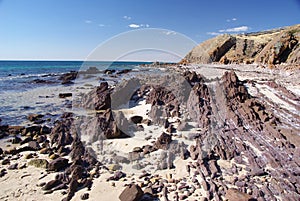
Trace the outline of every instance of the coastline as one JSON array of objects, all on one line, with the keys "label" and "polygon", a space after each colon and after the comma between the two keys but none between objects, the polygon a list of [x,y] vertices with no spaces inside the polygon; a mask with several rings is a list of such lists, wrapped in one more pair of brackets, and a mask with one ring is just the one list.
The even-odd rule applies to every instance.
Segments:
[{"label": "coastline", "polygon": [[[108,139],[104,141],[101,149],[107,149],[101,163],[108,162],[107,164],[92,165],[87,168],[89,177],[94,182],[89,192],[86,187],[78,190],[71,200],[80,200],[85,193],[89,193],[89,199],[118,200],[119,195],[123,192],[125,185],[132,183],[138,184],[144,191],[161,200],[174,200],[179,199],[198,200],[217,196],[222,199],[239,194],[245,199],[254,194],[253,189],[244,184],[236,183],[244,181],[245,177],[253,174],[253,170],[249,170],[246,162],[240,162],[235,159],[208,158],[208,164],[209,168],[205,169],[199,158],[193,155],[191,151],[197,144],[194,134],[203,135],[201,129],[193,124],[199,123],[184,117],[187,113],[188,105],[180,104],[180,112],[184,116],[167,117],[168,125],[159,125],[159,118],[155,124],[149,124],[140,122],[133,126],[141,131],[136,131],[135,137],[120,139]],[[291,96],[299,97],[300,88],[299,73],[259,68],[254,65],[204,65],[186,66],[184,70],[189,70],[205,76],[207,87],[218,82],[214,80],[224,79],[225,72],[234,71],[240,81],[226,80],[222,82],[237,83],[243,82],[254,101],[266,101],[267,112],[277,115],[283,114],[281,118],[282,127],[292,125],[296,130],[300,128],[299,119],[299,100],[288,101]],[[45,169],[41,169],[29,166],[23,169],[17,169],[22,164],[27,164],[30,160],[23,157],[29,153],[38,154],[33,158],[44,158],[51,162],[49,156],[42,154],[38,151],[21,152],[16,155],[7,153],[2,158],[1,170],[8,169],[9,166],[18,163],[16,170],[7,170],[7,174],[1,177],[1,182],[6,190],[3,199],[38,200],[42,199],[47,200],[62,199],[66,196],[61,193],[71,193],[68,189],[56,190],[49,194],[45,195],[41,187],[37,187],[34,181],[45,182],[55,178],[56,171],[48,173]],[[30,104],[32,98],[37,102],[44,101],[43,106],[33,112],[44,114],[51,107],[57,109],[57,113],[51,111],[52,115],[57,115],[67,112],[72,112],[71,108],[66,109],[66,105],[75,106],[69,102],[76,97],[81,97],[82,93],[87,94],[99,85],[99,80],[93,77],[81,80],[74,84],[66,87],[50,87],[49,91],[41,88],[31,92],[26,92],[26,97],[22,94],[17,96],[23,96],[25,102],[17,103],[24,106],[37,107]],[[176,142],[176,146],[183,142],[191,155],[185,159],[184,151],[177,155],[173,161],[175,168],[165,167],[161,170],[156,166],[164,160],[160,158],[169,148],[164,148],[163,144],[158,144],[160,136],[165,132],[172,136],[172,142]],[[139,92],[145,96],[138,97],[134,108],[128,105],[124,108],[125,118],[129,120],[134,116],[142,116],[143,121],[149,119],[155,122],[150,113],[156,96],[151,97],[149,90]],[[119,169],[115,169],[117,164],[109,161],[113,161],[114,153],[121,157],[123,152],[125,157],[129,152],[134,153],[132,157],[137,157],[134,150],[140,148],[138,152],[144,152],[146,145],[158,146],[158,149],[142,156],[144,158],[121,164],[125,168],[120,170],[127,176],[107,181],[107,179],[115,176]],[[259,187],[264,181],[272,182],[273,177],[277,178],[272,169],[276,169],[273,164],[265,165],[262,176],[254,175],[252,182],[257,182]],[[251,158],[253,151],[258,156],[263,154],[260,146],[254,143],[254,147],[249,146],[247,150],[250,154],[244,153],[243,157]],[[91,148],[99,155],[103,155],[99,149],[99,141],[91,142],[87,140],[84,144]],[[104,78],[110,82],[109,87],[118,85],[119,76],[108,75]],[[193,128],[179,131],[179,122],[185,122]],[[170,85],[174,85],[185,76],[178,77],[166,79],[161,82],[176,80]],[[71,93],[73,97],[59,98],[59,93]],[[131,167],[138,164],[144,164],[145,168],[138,170]],[[130,72],[123,75],[122,79],[131,80]],[[236,133],[237,142],[241,142],[244,137]],[[3,160],[8,159],[12,161],[10,165],[3,165]],[[222,102],[216,101],[217,109],[221,111]],[[19,181],[21,182],[18,188],[9,188]],[[73,160],[68,156],[57,156],[67,158],[71,166]],[[166,70],[162,75],[167,76],[173,69]],[[82,121],[89,126],[90,122],[83,117]],[[42,179],[38,179],[42,172],[47,176]],[[51,97],[46,100],[38,96],[45,97],[48,93]],[[240,190],[239,192],[229,191],[233,187]],[[211,189],[213,185],[218,186],[219,191]],[[187,74],[188,79],[195,79],[191,74]],[[147,104],[145,100],[153,98],[151,102]],[[139,73],[134,71],[134,76],[139,77]],[[3,146],[3,151],[12,148]],[[291,124],[289,117],[296,121]],[[147,172],[151,175],[140,177]],[[222,95],[228,95],[225,89]],[[287,134],[287,139],[294,137]],[[280,195],[274,196],[280,200]],[[81,138],[86,139],[84,133]],[[61,169],[58,173],[65,173]],[[145,80],[150,81],[147,75]],[[25,126],[30,126],[27,121]],[[172,128],[177,129],[173,133]],[[189,89],[193,90],[196,85]],[[222,182],[221,177],[226,181]],[[177,71],[179,67],[174,67]],[[98,117],[96,112],[94,117]],[[236,173],[232,173],[235,168]],[[104,92],[108,90],[103,88]],[[154,163],[156,159],[158,164]],[[235,100],[239,104],[243,104]]]}]

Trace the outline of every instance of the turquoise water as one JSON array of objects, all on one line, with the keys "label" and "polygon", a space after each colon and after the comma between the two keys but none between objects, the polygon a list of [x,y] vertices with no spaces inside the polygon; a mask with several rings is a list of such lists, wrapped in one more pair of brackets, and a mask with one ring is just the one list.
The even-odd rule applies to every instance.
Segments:
[{"label": "turquoise water", "polygon": [[36,79],[40,79],[53,82],[57,82],[58,76],[64,73],[74,70],[76,71],[81,70],[85,70],[91,67],[97,67],[99,70],[112,69],[118,70],[123,69],[131,69],[136,67],[141,64],[149,64],[145,62],[98,62],[68,61],[0,61],[0,93],[5,91],[18,90],[16,91],[24,90],[36,87],[41,86],[41,84],[37,85],[31,82]]}]

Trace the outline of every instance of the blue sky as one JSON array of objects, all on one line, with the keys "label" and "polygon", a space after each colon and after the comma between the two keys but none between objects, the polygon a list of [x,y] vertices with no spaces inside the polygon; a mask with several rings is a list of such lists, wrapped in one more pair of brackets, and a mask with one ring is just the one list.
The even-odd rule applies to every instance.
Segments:
[{"label": "blue sky", "polygon": [[152,28],[158,28],[170,30],[183,34],[197,43],[201,42],[216,35],[224,33],[233,33],[252,32],[296,24],[300,23],[300,0],[294,0],[279,1],[259,0],[246,1],[234,0],[229,1],[215,0],[204,1],[196,0],[118,0],[13,0],[0,0],[0,60],[20,60],[24,59],[31,60],[83,60],[100,44],[119,34],[132,30]]}]

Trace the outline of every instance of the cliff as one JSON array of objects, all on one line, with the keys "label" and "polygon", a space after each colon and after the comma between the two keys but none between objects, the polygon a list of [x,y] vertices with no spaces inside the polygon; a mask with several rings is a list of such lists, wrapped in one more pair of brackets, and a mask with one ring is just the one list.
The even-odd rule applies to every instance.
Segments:
[{"label": "cliff", "polygon": [[253,63],[273,65],[282,63],[293,64],[300,64],[300,24],[283,28],[260,32],[244,34],[229,35],[229,34],[220,35],[204,42],[193,48],[185,57],[182,62],[184,61],[190,63],[215,63],[215,62],[224,64],[237,63],[245,63],[249,64]]}]

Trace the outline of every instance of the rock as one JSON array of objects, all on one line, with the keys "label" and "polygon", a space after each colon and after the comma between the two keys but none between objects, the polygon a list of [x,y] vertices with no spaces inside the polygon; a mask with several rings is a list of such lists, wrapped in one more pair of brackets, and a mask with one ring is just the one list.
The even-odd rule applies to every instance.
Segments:
[{"label": "rock", "polygon": [[59,158],[59,155],[55,154],[51,154],[49,157],[49,159],[53,159],[52,160]]},{"label": "rock", "polygon": [[40,154],[49,154],[51,151],[51,149],[46,147],[44,149],[43,147],[40,151]]},{"label": "rock", "polygon": [[183,121],[185,122],[180,122],[177,128],[178,131],[184,131],[188,130],[188,126],[187,122]]},{"label": "rock", "polygon": [[5,169],[1,169],[0,174],[0,178],[6,175],[4,174],[7,174],[7,170]]},{"label": "rock", "polygon": [[122,166],[118,164],[111,164],[113,165],[109,165],[108,168],[110,171],[114,171],[119,170],[123,167]]},{"label": "rock", "polygon": [[35,79],[31,81],[30,82],[30,83],[37,84],[51,84],[55,83],[55,82],[48,80],[39,79]]},{"label": "rock", "polygon": [[28,141],[28,147],[31,147],[29,148],[35,151],[40,150],[40,146],[38,142],[34,141],[30,141],[29,143]]},{"label": "rock", "polygon": [[38,168],[42,168],[46,169],[47,168],[49,163],[48,162],[46,159],[32,159],[32,160],[28,162],[28,165],[37,167]]},{"label": "rock", "polygon": [[71,84],[74,83],[70,81],[75,80],[78,74],[78,72],[76,71],[71,71],[68,73],[66,73],[60,76],[59,79],[60,80],[62,80],[62,84]]},{"label": "rock", "polygon": [[226,191],[226,196],[225,196],[228,200],[233,201],[248,201],[254,198],[251,198],[253,197],[236,189],[230,188]]},{"label": "rock", "polygon": [[216,62],[220,61],[221,57],[235,44],[236,40],[236,38],[230,35],[226,34],[224,34],[208,40],[195,47],[193,50],[186,55],[185,59],[190,62],[197,63],[209,63]]},{"label": "rock", "polygon": [[7,165],[10,164],[10,159],[6,158],[8,159],[4,159],[1,164],[3,165]]},{"label": "rock", "polygon": [[89,199],[89,193],[85,193],[80,196],[81,200],[85,200]]},{"label": "rock", "polygon": [[13,135],[11,134],[16,135],[22,133],[24,129],[24,126],[11,126],[5,127],[7,126],[0,126],[3,128],[1,129],[0,130],[5,131],[5,130],[9,132],[9,134]]},{"label": "rock", "polygon": [[283,63],[294,64],[299,63],[300,48],[299,47],[300,36],[299,32],[300,26],[298,25],[288,27],[255,33],[239,35],[235,35],[223,34],[203,42],[190,51],[180,63],[207,63],[218,62],[224,64],[236,63],[241,64],[259,63],[271,65]]},{"label": "rock", "polygon": [[17,144],[21,142],[22,140],[22,139],[16,136],[11,140],[12,145],[13,144]]},{"label": "rock", "polygon": [[138,185],[134,184],[131,184],[127,186],[122,192],[119,197],[120,200],[123,201],[138,201],[142,198],[143,194],[144,194],[142,190]]},{"label": "rock", "polygon": [[155,145],[154,145],[157,149],[161,149],[166,150],[168,149],[170,142],[171,144],[172,139],[171,135],[164,133],[162,133],[160,137],[159,137],[155,143]]},{"label": "rock", "polygon": [[122,178],[126,177],[126,174],[124,172],[120,171],[116,171],[113,176],[107,179],[109,182],[111,180],[116,181],[120,180]]},{"label": "rock", "polygon": [[38,120],[39,120],[44,117],[44,115],[38,114],[29,114],[27,117],[28,120],[34,122]]},{"label": "rock", "polygon": [[251,175],[254,176],[263,176],[267,174],[263,169],[259,168],[253,168],[251,171]]},{"label": "rock", "polygon": [[61,184],[63,183],[59,180],[52,180],[48,182],[42,187],[42,190],[47,191],[52,189],[60,185]]},{"label": "rock", "polygon": [[141,159],[141,155],[140,152],[130,152],[129,151],[128,156],[129,161],[136,161],[140,159]]},{"label": "rock", "polygon": [[72,93],[59,93],[59,98],[63,98],[72,97]]},{"label": "rock", "polygon": [[81,106],[87,109],[96,110],[106,110],[111,108],[111,89],[109,89],[109,86],[107,82],[101,82],[99,87],[97,87],[88,93],[84,95],[81,101],[80,106]]},{"label": "rock", "polygon": [[130,119],[134,124],[138,124],[142,122],[143,118],[143,117],[135,115],[135,116],[130,117]]},{"label": "rock", "polygon": [[97,74],[102,72],[96,67],[89,67],[86,71],[82,71],[79,73],[90,74]]},{"label": "rock", "polygon": [[3,153],[3,151],[1,147],[0,149],[0,155],[4,154]]},{"label": "rock", "polygon": [[116,163],[126,163],[126,164],[130,163],[130,160],[125,157],[121,156],[117,156],[119,155],[115,156],[114,155],[113,159],[115,162]]},{"label": "rock", "polygon": [[62,158],[58,158],[52,161],[48,164],[48,168],[46,168],[50,171],[58,171],[63,170],[67,168],[69,164],[68,163],[68,159]]},{"label": "rock", "polygon": [[10,170],[13,170],[18,169],[18,163],[16,163],[11,165],[6,169]]}]

